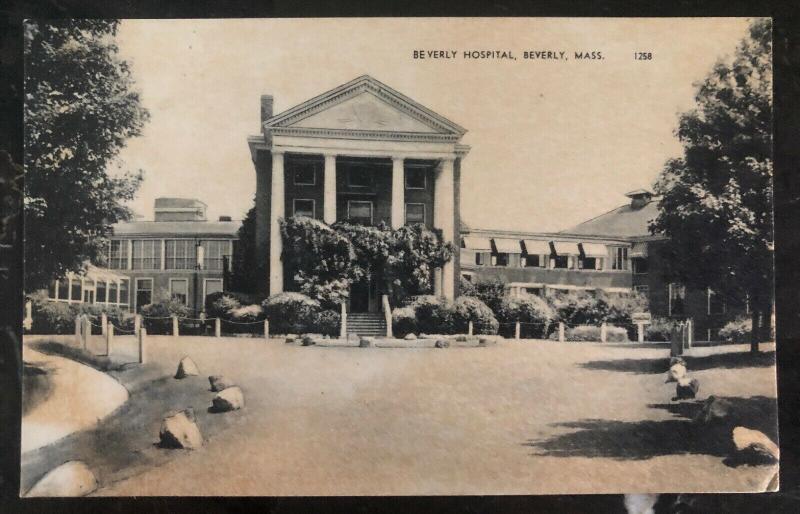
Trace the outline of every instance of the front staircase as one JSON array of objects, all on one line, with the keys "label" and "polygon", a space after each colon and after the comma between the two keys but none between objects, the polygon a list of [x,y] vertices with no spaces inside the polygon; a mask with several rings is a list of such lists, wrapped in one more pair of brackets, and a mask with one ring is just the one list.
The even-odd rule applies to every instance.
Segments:
[{"label": "front staircase", "polygon": [[386,322],[383,313],[352,313],[347,313],[347,332],[348,336],[352,334],[367,337],[372,337],[385,336],[387,332]]}]

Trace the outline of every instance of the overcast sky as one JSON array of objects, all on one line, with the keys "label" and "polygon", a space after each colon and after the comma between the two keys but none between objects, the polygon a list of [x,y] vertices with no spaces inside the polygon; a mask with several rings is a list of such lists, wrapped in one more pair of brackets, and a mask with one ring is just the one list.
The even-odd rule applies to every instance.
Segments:
[{"label": "overcast sky", "polygon": [[[462,217],[471,227],[539,231],[561,230],[625,203],[624,192],[650,186],[667,158],[681,154],[674,132],[678,113],[693,107],[694,82],[704,78],[718,59],[732,54],[747,28],[747,19],[550,19],[126,20],[117,34],[121,55],[130,62],[144,105],[152,115],[142,137],[131,140],[121,156],[128,168],[145,170],[145,180],[132,208],[152,220],[153,200],[160,196],[197,197],[208,204],[211,219],[226,213],[239,220],[252,205],[256,177],[245,138],[259,132],[259,95],[273,94],[277,113],[366,73],[468,129],[462,141],[473,147],[462,166]],[[513,61],[462,59],[463,50],[510,50],[518,59]],[[415,50],[457,50],[458,59],[413,60]],[[569,60],[523,60],[524,50],[565,51]],[[575,61],[574,51],[600,51],[604,60]],[[634,60],[635,51],[652,52],[652,61]]]}]

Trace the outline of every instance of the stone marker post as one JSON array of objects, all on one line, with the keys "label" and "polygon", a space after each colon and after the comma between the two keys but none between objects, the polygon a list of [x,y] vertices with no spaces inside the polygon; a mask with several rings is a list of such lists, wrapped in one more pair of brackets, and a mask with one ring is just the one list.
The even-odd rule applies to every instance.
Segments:
[{"label": "stone marker post", "polygon": [[693,343],[694,339],[694,324],[692,319],[687,320],[687,336],[685,348],[692,348]]},{"label": "stone marker post", "polygon": [[468,335],[471,336],[473,335],[473,323],[474,322],[470,321],[468,323]]},{"label": "stone marker post", "polygon": [[563,322],[559,322],[558,335],[558,340],[563,343],[565,340],[565,325]]},{"label": "stone marker post", "polygon": [[84,316],[82,326],[83,326],[82,331],[82,346],[85,351],[88,347],[88,341],[91,334],[91,323],[88,316]]},{"label": "stone marker post", "polygon": [[175,336],[179,336],[179,327],[178,320],[177,316],[172,316],[172,335]]},{"label": "stone marker post", "polygon": [[107,314],[103,311],[101,314],[101,335],[106,335],[107,331],[107,323],[108,325]]},{"label": "stone marker post", "polygon": [[109,324],[107,328],[106,333],[106,356],[110,356],[112,351],[114,332],[114,328],[113,324]]},{"label": "stone marker post", "polygon": [[266,319],[265,318],[263,327],[264,333],[264,339],[267,340],[269,339],[269,321]]},{"label": "stone marker post", "polygon": [[521,326],[519,321],[518,320],[515,324],[515,339],[519,340],[520,339],[521,331]]},{"label": "stone marker post", "polygon": [[78,315],[75,319],[75,340],[76,346],[80,347],[82,344],[82,316]]},{"label": "stone marker post", "polygon": [[637,323],[637,339],[639,343],[643,343],[644,341],[644,323]]},{"label": "stone marker post", "polygon": [[25,304],[25,317],[23,323],[23,328],[28,331],[32,330],[32,325],[33,321],[32,316],[32,303],[29,299]]},{"label": "stone marker post", "polygon": [[144,364],[146,361],[146,342],[147,332],[145,328],[141,328],[138,334],[139,358],[139,363]]},{"label": "stone marker post", "polygon": [[602,322],[600,328],[600,337],[601,343],[606,343],[607,341],[607,324],[604,322]]},{"label": "stone marker post", "polygon": [[341,311],[340,334],[340,338],[347,339],[347,316],[346,307],[344,301],[341,304]]},{"label": "stone marker post", "polygon": [[138,336],[140,332],[141,328],[141,317],[139,314],[135,314],[134,319],[134,335]]},{"label": "stone marker post", "polygon": [[219,338],[220,336],[221,338],[221,320],[218,316],[216,319],[215,317],[215,337]]}]

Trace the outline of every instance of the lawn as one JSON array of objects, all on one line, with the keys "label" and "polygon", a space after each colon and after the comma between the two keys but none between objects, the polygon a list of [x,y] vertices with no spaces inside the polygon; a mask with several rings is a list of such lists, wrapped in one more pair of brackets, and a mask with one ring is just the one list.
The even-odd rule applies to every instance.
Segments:
[{"label": "lawn", "polygon": [[[304,347],[276,340],[150,337],[150,364],[145,371],[127,367],[110,373],[134,384],[128,406],[93,430],[79,434],[28,458],[28,481],[39,475],[54,461],[80,457],[99,472],[103,495],[301,495],[510,494],[672,491],[696,492],[712,490],[743,491],[760,487],[773,475],[769,468],[726,465],[727,441],[713,440],[689,421],[700,402],[673,403],[674,384],[664,384],[668,350],[663,348],[540,341],[504,341],[489,347],[436,349]],[[750,424],[774,437],[775,387],[774,345],[765,345],[763,354],[753,358],[745,345],[692,349],[687,359],[690,373],[701,381],[700,401],[711,395],[731,397],[758,414]],[[191,406],[198,412],[198,423],[208,440],[201,450],[189,452],[155,448],[160,418],[170,410]],[[212,397],[204,376],[221,373],[241,385],[247,404],[242,411],[224,414],[206,413]],[[168,378],[184,354],[196,360],[203,376],[183,381]]]}]

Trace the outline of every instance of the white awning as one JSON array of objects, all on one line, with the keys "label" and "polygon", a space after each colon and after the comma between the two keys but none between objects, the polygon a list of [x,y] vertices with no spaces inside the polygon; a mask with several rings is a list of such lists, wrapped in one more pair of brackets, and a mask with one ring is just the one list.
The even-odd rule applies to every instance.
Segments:
[{"label": "white awning", "polygon": [[481,251],[492,251],[491,243],[489,238],[484,238],[472,236],[464,236],[463,239],[464,248],[472,250]]},{"label": "white awning", "polygon": [[516,239],[506,239],[494,238],[492,239],[497,253],[521,253],[520,240]]},{"label": "white awning", "polygon": [[593,243],[581,243],[581,245],[583,252],[586,257],[607,257],[608,253],[607,246],[603,244]]},{"label": "white awning", "polygon": [[647,249],[647,243],[643,242],[634,242],[629,254],[630,258],[646,258],[648,254]]},{"label": "white awning", "polygon": [[545,240],[525,240],[523,241],[527,255],[551,255],[551,250],[549,241]]},{"label": "white awning", "polygon": [[556,255],[579,255],[580,253],[577,242],[557,241],[553,241],[553,245],[555,249]]}]

